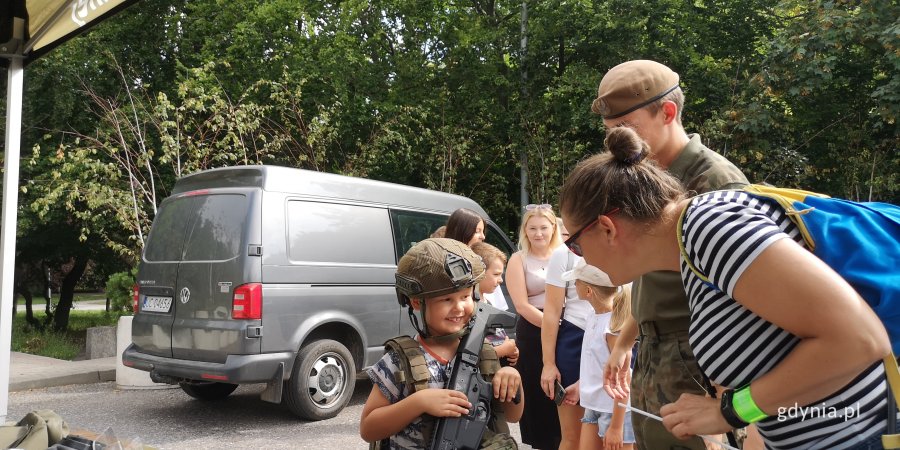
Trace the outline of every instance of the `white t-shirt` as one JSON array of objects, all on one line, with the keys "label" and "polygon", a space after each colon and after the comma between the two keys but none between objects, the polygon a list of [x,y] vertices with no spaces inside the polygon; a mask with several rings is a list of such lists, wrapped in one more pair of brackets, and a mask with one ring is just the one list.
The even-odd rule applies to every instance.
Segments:
[{"label": "white t-shirt", "polygon": [[605,336],[609,331],[609,325],[612,313],[608,312],[600,314],[592,313],[587,318],[587,325],[582,346],[582,354],[580,368],[580,406],[595,411],[613,413],[614,401],[603,388],[603,369],[609,357],[610,353]]},{"label": "white t-shirt", "polygon": [[[561,280],[563,273],[572,269],[581,257],[573,255],[569,257],[570,252],[565,245],[559,245],[551,254],[546,274],[546,282],[550,285],[566,289],[566,298],[565,309],[563,315],[564,319],[580,328],[585,329],[587,316],[594,314],[593,309],[588,301],[579,298],[576,290],[574,281],[568,282]],[[569,265],[570,259],[572,263],[570,268]]]},{"label": "white t-shirt", "polygon": [[481,293],[481,298],[496,308],[503,310],[508,310],[509,308],[507,301],[503,293],[501,288],[498,286],[493,292],[489,293]]}]

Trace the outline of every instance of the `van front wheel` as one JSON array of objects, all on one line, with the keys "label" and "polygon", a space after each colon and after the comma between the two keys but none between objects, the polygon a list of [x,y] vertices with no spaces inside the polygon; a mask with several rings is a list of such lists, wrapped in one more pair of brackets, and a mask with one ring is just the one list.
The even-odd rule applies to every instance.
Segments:
[{"label": "van front wheel", "polygon": [[350,353],[345,346],[335,340],[323,339],[312,342],[301,348],[295,360],[291,378],[285,382],[285,403],[294,414],[309,420],[322,420],[335,417],[348,403],[354,392],[356,377],[356,368]]}]

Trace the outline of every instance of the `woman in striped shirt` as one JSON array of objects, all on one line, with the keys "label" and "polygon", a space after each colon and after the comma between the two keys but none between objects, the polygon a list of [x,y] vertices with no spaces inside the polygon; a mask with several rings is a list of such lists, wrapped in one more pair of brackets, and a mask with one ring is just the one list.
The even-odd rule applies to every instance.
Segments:
[{"label": "woman in striped shirt", "polygon": [[[622,285],[654,270],[680,271],[691,308],[690,344],[706,376],[726,389],[720,400],[687,394],[662,409],[663,423],[675,436],[714,435],[755,423],[769,449],[857,449],[880,448],[880,437],[887,427],[886,384],[881,359],[891,349],[882,323],[848,283],[806,249],[795,226],[774,206],[736,191],[718,191],[687,199],[679,182],[646,158],[648,146],[627,126],[607,131],[606,151],[581,162],[568,177],[561,194],[562,213],[574,232],[565,245],[608,274],[615,285]],[[711,280],[702,282],[682,259],[676,230],[680,215],[685,210],[682,240],[693,265]],[[628,389],[624,383],[611,389]]]}]

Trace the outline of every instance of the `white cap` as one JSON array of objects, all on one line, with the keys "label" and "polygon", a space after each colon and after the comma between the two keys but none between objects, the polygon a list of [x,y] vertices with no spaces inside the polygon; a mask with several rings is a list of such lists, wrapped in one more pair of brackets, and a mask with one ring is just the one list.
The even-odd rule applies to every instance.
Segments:
[{"label": "white cap", "polygon": [[572,270],[565,272],[561,275],[561,281],[567,281],[580,280],[596,286],[611,287],[615,287],[607,274],[596,267],[587,264],[583,259],[579,259]]}]

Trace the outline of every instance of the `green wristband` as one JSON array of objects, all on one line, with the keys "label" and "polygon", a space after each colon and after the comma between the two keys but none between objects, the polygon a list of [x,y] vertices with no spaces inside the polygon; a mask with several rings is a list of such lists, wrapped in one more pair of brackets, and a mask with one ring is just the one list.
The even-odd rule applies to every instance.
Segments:
[{"label": "green wristband", "polygon": [[768,415],[761,410],[751,397],[750,389],[749,385],[736,391],[735,390],[732,400],[732,405],[737,416],[742,420],[748,423],[754,423],[759,421],[768,417]]}]

